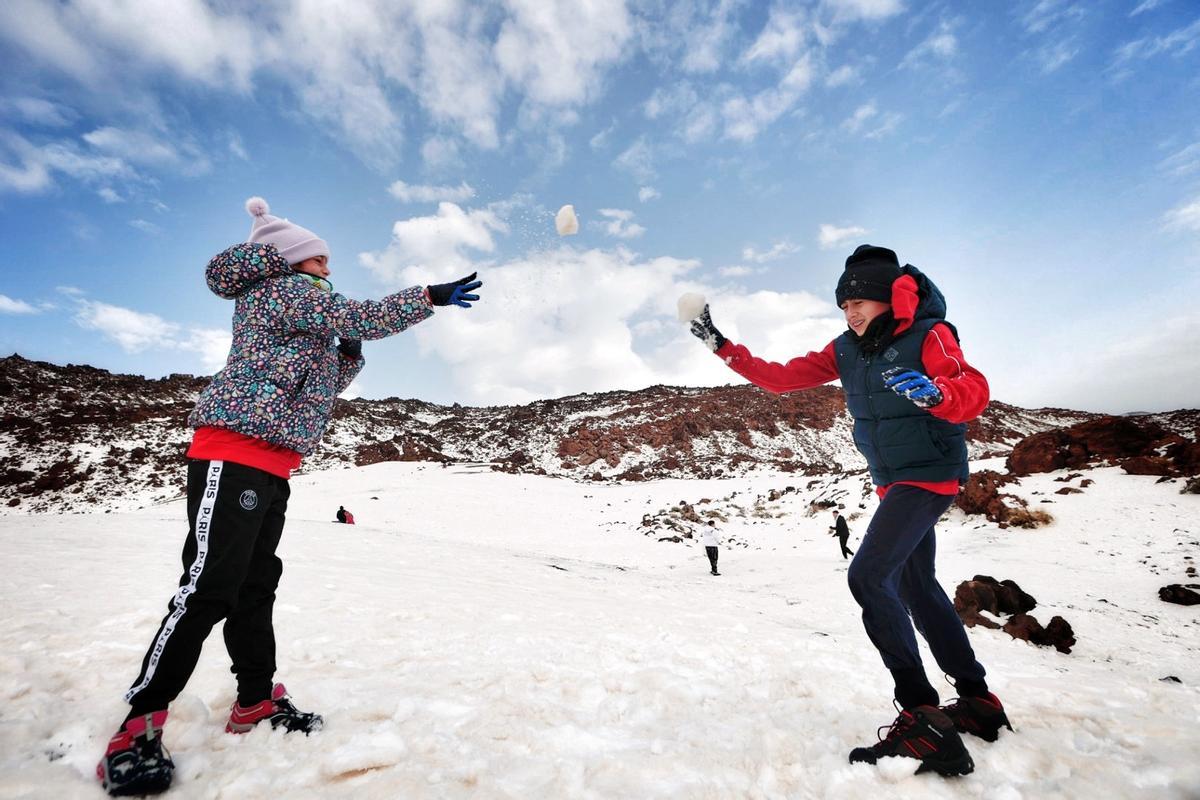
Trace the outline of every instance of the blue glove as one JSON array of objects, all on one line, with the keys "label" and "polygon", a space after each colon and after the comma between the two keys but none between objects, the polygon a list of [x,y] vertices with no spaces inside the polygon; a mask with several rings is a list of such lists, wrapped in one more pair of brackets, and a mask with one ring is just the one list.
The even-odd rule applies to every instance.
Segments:
[{"label": "blue glove", "polygon": [[727,339],[716,329],[711,319],[709,307],[706,303],[701,314],[691,321],[690,331],[705,344],[711,351],[715,352],[726,343]]},{"label": "blue glove", "polygon": [[477,301],[481,298],[477,295],[468,293],[482,286],[482,281],[475,280],[477,272],[450,283],[427,286],[432,304],[436,306],[445,306],[453,304],[466,308],[471,308],[471,303],[465,301]]},{"label": "blue glove", "polygon": [[919,407],[927,409],[936,406],[942,402],[944,398],[940,389],[925,375],[917,371],[900,367],[895,367],[881,373],[885,380],[885,385],[897,394],[910,400]]}]

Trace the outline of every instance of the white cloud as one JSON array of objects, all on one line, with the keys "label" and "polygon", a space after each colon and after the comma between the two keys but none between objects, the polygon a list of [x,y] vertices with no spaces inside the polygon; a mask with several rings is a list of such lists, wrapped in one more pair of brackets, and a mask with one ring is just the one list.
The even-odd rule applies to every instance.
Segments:
[{"label": "white cloud", "polygon": [[807,53],[796,61],[782,78],[777,86],[760,92],[749,98],[737,96],[725,101],[721,108],[721,113],[725,123],[724,134],[726,138],[747,142],[753,140],[765,128],[791,109],[811,84],[815,73],[811,54]]},{"label": "white cloud", "polygon": [[105,186],[100,188],[97,192],[98,194],[105,203],[112,204],[124,202],[124,198],[116,191],[110,187]]},{"label": "white cloud", "polygon": [[842,123],[842,128],[851,133],[858,133],[866,123],[878,113],[877,109],[873,101],[871,101],[858,107],[853,114]]},{"label": "white cloud", "polygon": [[1086,12],[1085,8],[1071,0],[1039,0],[1023,14],[1020,21],[1028,33],[1037,34],[1050,30],[1061,30],[1069,24],[1082,18]]},{"label": "white cloud", "polygon": [[204,372],[212,373],[222,369],[225,365],[232,342],[232,336],[228,330],[220,329],[191,328],[185,337],[177,343],[178,349],[198,353]]},{"label": "white cloud", "polygon": [[599,209],[599,214],[609,221],[603,224],[607,234],[619,238],[626,239],[635,238],[644,234],[646,229],[639,224],[632,222],[635,213],[626,209]]},{"label": "white cloud", "polygon": [[1200,232],[1200,196],[1190,202],[1173,209],[1164,216],[1164,226],[1167,230],[1188,231]]},{"label": "white cloud", "polygon": [[1129,16],[1132,17],[1136,16],[1142,13],[1150,11],[1162,4],[1163,0],[1143,0],[1134,10],[1130,12]]},{"label": "white cloud", "polygon": [[237,132],[230,131],[228,135],[228,147],[231,154],[244,161],[250,161],[249,155],[243,144],[241,137]]},{"label": "white cloud", "polygon": [[503,302],[482,303],[442,325],[420,325],[413,331],[423,351],[446,363],[467,403],[517,403],[587,391],[640,388],[652,384],[713,385],[742,382],[692,336],[676,318],[676,298],[687,290],[707,294],[722,332],[736,340],[742,336],[759,353],[783,359],[797,354],[797,342],[806,349],[821,347],[843,328],[833,306],[806,293],[745,292],[732,288],[717,288],[689,279],[698,262],[669,258],[641,259],[626,249],[580,251],[567,247],[488,267],[480,274],[495,291],[504,291]]},{"label": "white cloud", "polygon": [[20,192],[39,192],[51,187],[56,173],[68,176],[84,182],[92,182],[117,178],[133,178],[136,174],[124,160],[108,155],[99,155],[82,152],[75,143],[67,140],[37,146],[18,134],[0,129],[0,190],[8,189]]},{"label": "white cloud", "polygon": [[37,308],[23,301],[11,298],[3,294],[0,294],[0,313],[9,314],[34,314],[39,313]]},{"label": "white cloud", "polygon": [[753,268],[743,265],[732,265],[719,268],[718,273],[721,277],[738,278],[760,273],[764,271],[762,268]]},{"label": "white cloud", "polygon": [[830,224],[822,224],[819,229],[817,241],[820,248],[824,250],[834,249],[850,243],[866,235],[868,230],[859,226],[838,227]]},{"label": "white cloud", "polygon": [[17,97],[8,99],[0,98],[0,111],[10,113],[28,123],[42,127],[59,128],[69,126],[77,116],[74,111],[62,105],[41,98],[27,97]]},{"label": "white cloud", "polygon": [[615,167],[629,173],[640,183],[647,183],[658,175],[654,167],[652,150],[643,136],[632,144],[615,159],[613,163]]},{"label": "white cloud", "polygon": [[139,218],[128,221],[130,226],[144,233],[155,236],[161,235],[163,231],[159,226],[149,221]]},{"label": "white cloud", "polygon": [[657,87],[643,105],[643,110],[646,117],[650,119],[657,119],[661,117],[674,118],[683,116],[700,100],[697,92],[689,82],[684,81],[668,87]]},{"label": "white cloud", "polygon": [[452,167],[460,163],[461,159],[458,144],[454,139],[443,136],[432,136],[423,143],[421,150],[422,160],[426,165],[440,169]]},{"label": "white cloud", "polygon": [[1043,74],[1051,74],[1075,58],[1080,51],[1080,47],[1074,37],[1054,42],[1039,50],[1036,56],[1040,64]]},{"label": "white cloud", "polygon": [[833,88],[861,83],[861,78],[858,66],[842,65],[828,74],[825,81],[825,85],[830,88]]},{"label": "white cloud", "polygon": [[1187,146],[1160,162],[1159,168],[1176,176],[1184,176],[1200,170],[1200,142],[1196,142]]},{"label": "white cloud", "polygon": [[638,197],[640,202],[644,203],[661,197],[661,193],[653,186],[644,186],[639,188]]},{"label": "white cloud", "polygon": [[169,322],[154,314],[143,313],[97,301],[83,300],[75,317],[76,323],[88,330],[94,330],[114,341],[127,353],[138,353],[152,347],[160,347],[167,343],[172,343],[181,326]]},{"label": "white cloud", "polygon": [[450,186],[418,185],[408,184],[401,180],[397,180],[387,189],[391,195],[406,203],[445,201],[460,203],[474,197],[476,193],[474,189],[464,181],[457,187]]},{"label": "white cloud", "polygon": [[767,23],[756,39],[743,55],[741,60],[746,63],[761,61],[793,60],[804,43],[804,15],[775,6],[771,10]]},{"label": "white cloud", "polygon": [[902,60],[899,66],[902,69],[911,69],[922,68],[937,62],[945,62],[953,58],[958,53],[958,46],[957,39],[948,24],[943,22],[938,29],[909,52]]},{"label": "white cloud", "polygon": [[823,0],[822,9],[833,14],[835,21],[840,22],[849,22],[857,20],[875,21],[885,19],[901,12],[904,7],[901,0]]},{"label": "white cloud", "polygon": [[509,80],[522,87],[526,96],[538,103],[556,105],[581,103],[600,90],[599,75],[603,67],[620,60],[624,45],[632,33],[629,15],[623,0],[599,0],[584,4],[562,0],[509,0],[508,9],[511,16],[502,23],[494,49],[497,63]]},{"label": "white cloud", "polygon": [[774,243],[767,251],[759,251],[752,246],[743,247],[742,259],[754,263],[761,264],[771,262],[797,252],[800,248],[789,241],[785,240]]},{"label": "white cloud", "polygon": [[1200,45],[1200,18],[1185,27],[1177,29],[1163,36],[1146,37],[1125,43],[1117,49],[1114,63],[1112,69],[1118,71],[1137,60],[1148,60],[1164,53],[1170,53],[1177,56],[1186,54]]},{"label": "white cloud", "polygon": [[676,18],[667,22],[671,31],[678,31],[678,37],[684,44],[683,58],[680,65],[684,71],[692,73],[709,73],[718,70],[722,65],[726,48],[736,32],[737,26],[734,18],[741,4],[738,0],[721,0],[707,17],[696,20],[695,8],[682,3],[679,7],[688,15],[685,19],[677,9]]},{"label": "white cloud", "polygon": [[496,248],[492,233],[508,231],[508,227],[493,209],[465,211],[456,204],[441,201],[436,215],[412,218],[395,222],[393,229],[393,239],[382,252],[364,252],[359,255],[360,262],[384,285],[394,288],[445,279],[458,278],[472,270],[468,251],[490,253]]}]

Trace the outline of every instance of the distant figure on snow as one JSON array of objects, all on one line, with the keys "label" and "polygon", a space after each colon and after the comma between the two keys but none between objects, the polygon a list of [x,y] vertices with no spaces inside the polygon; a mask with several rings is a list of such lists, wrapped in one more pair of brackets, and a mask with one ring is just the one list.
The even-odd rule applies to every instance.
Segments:
[{"label": "distant figure on snow", "polygon": [[849,535],[848,526],[844,517],[840,515],[839,511],[835,509],[833,513],[835,520],[835,525],[830,528],[832,536],[838,537],[844,561],[850,555],[855,554],[847,546]]},{"label": "distant figure on snow", "polygon": [[345,518],[344,522],[347,524],[354,525],[355,521],[354,515],[349,511],[345,511]]},{"label": "distant figure on snow", "polygon": [[[994,742],[1001,726],[1010,727],[1000,700],[988,690],[984,668],[977,660],[960,618],[935,576],[935,526],[969,476],[965,423],[981,415],[990,398],[987,379],[965,360],[956,328],[945,320],[946,299],[932,281],[913,265],[901,266],[894,250],[862,244],[847,259],[835,290],[836,304],[843,310],[848,329],[823,348],[779,364],[754,357],[746,347],[726,340],[714,325],[706,303],[691,320],[691,331],[733,370],[768,392],[783,393],[814,387],[839,379],[853,421],[853,441],[866,459],[880,502],[847,572],[851,592],[862,609],[863,625],[894,680],[894,697],[901,710],[880,742],[851,750],[848,761],[874,764],[885,755],[920,759],[920,769],[947,775],[969,774],[975,766],[959,734],[965,731]],[[939,694],[925,675],[913,624],[927,641],[940,670],[948,675],[959,698],[939,708]]]},{"label": "distant figure on snow", "polygon": [[481,283],[472,275],[450,283],[410,287],[376,301],[354,301],[331,290],[328,245],[309,230],[270,214],[266,201],[256,196],[245,203],[253,221],[248,240],[216,255],[205,268],[208,287],[220,297],[234,300],[232,345],[226,365],[200,395],[187,423],[195,430],[188,454],[187,507],[189,534],[183,545],[183,575],[125,699],[132,708],[109,742],[96,774],[111,795],[143,795],[167,790],[175,765],[161,743],[169,705],[183,690],[197,664],[203,644],[214,625],[224,619],[223,636],[237,681],[237,694],[225,731],[240,734],[267,720],[271,727],[308,733],[321,727],[323,717],[295,709],[282,683],[274,683],[276,651],[272,615],[282,563],[275,553],[284,527],[292,472],[315,449],[330,419],[336,397],[345,390],[364,365],[360,341],[394,335],[434,315],[434,307],[453,305],[469,308]]},{"label": "distant figure on snow", "polygon": [[709,519],[707,526],[701,530],[701,540],[704,546],[711,568],[711,575],[717,576],[720,575],[717,568],[720,540],[716,533],[715,522]]},{"label": "distant figure on snow", "polygon": [[342,523],[347,523],[347,516],[348,512],[344,508],[344,506],[340,506],[336,514],[336,518],[337,522]]}]

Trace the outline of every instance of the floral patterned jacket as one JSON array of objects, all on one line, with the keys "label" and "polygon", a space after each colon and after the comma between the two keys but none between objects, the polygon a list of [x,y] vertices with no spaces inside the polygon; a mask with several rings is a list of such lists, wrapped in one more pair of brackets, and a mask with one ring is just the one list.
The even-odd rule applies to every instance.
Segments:
[{"label": "floral patterned jacket", "polygon": [[359,302],[320,289],[292,269],[271,244],[237,244],[214,257],[205,269],[208,288],[223,298],[236,300],[233,321],[233,341],[226,365],[200,395],[187,423],[194,428],[205,426],[224,428],[308,455],[313,452],[328,423],[336,396],[346,389],[365,363],[361,355],[353,359],[340,353],[334,339],[377,339],[398,333],[434,314],[424,287],[414,286],[376,301]]}]

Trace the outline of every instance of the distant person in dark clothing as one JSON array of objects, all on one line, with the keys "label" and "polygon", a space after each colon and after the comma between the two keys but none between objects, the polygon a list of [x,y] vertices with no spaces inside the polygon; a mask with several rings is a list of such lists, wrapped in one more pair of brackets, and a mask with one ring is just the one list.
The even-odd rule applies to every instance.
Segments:
[{"label": "distant person in dark clothing", "polygon": [[855,553],[847,547],[849,535],[848,525],[844,519],[836,509],[833,512],[835,520],[835,524],[830,530],[832,531],[831,536],[835,536],[838,538],[844,560],[850,555]]},{"label": "distant person in dark clothing", "polygon": [[337,522],[342,523],[347,523],[347,512],[343,506],[339,506],[336,516]]}]

